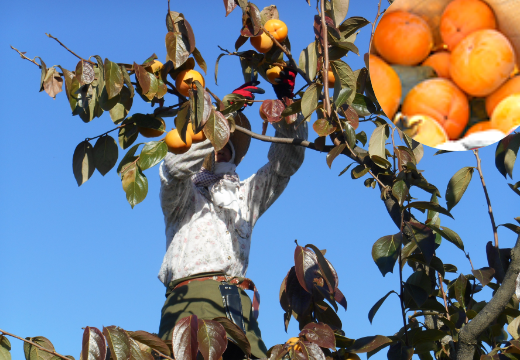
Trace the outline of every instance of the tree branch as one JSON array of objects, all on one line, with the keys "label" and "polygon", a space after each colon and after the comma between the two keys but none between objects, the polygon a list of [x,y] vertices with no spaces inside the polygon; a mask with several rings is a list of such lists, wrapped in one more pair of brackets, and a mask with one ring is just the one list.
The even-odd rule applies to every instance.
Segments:
[{"label": "tree branch", "polygon": [[322,72],[324,87],[324,101],[325,111],[327,115],[327,119],[329,120],[331,115],[331,108],[329,96],[329,87],[328,80],[329,62],[328,45],[327,30],[327,26],[325,20],[325,7],[324,0],[321,0],[321,15],[320,13],[322,31],[321,38],[322,36],[323,55],[324,58],[323,63]]},{"label": "tree branch", "polygon": [[53,39],[57,41],[58,43],[75,56],[84,61],[88,62],[93,65],[96,65],[97,67],[97,64],[89,60],[84,59],[65,46],[64,44],[55,37],[54,37],[50,34],[45,33],[48,37]]},{"label": "tree branch", "polygon": [[481,161],[479,156],[478,149],[477,150],[473,150],[473,152],[477,160],[477,169],[479,173],[482,185],[486,199],[488,207],[488,211],[492,225],[493,235],[494,233],[494,245],[497,250],[499,249],[498,236],[497,229],[494,218],[490,200],[482,171],[481,165]]},{"label": "tree branch", "polygon": [[13,50],[17,51],[19,55],[20,55],[22,59],[25,59],[33,63],[39,67],[40,68],[42,67],[33,59],[31,59],[24,55],[25,54],[19,51],[19,50],[15,48],[11,45],[10,46]]},{"label": "tree branch", "polygon": [[496,292],[492,299],[488,303],[469,323],[462,328],[459,334],[459,338],[457,356],[457,360],[469,360],[473,359],[474,352],[478,344],[477,340],[480,335],[500,314],[508,303],[515,291],[516,287],[516,279],[520,270],[520,235],[511,253],[512,260],[509,266],[501,286]]},{"label": "tree branch", "polygon": [[443,279],[441,274],[439,273],[438,272],[439,285],[443,298],[445,306],[446,312],[446,317],[449,321],[450,319],[449,309],[448,306],[447,301],[446,294],[443,287]]},{"label": "tree branch", "polygon": [[7,335],[13,337],[22,341],[28,343],[37,348],[41,350],[54,355],[64,360],[70,360],[70,359],[52,350],[46,349],[31,341],[17,336],[0,329],[0,334],[3,335]]},{"label": "tree branch", "polygon": [[381,14],[380,10],[381,6],[381,0],[379,0],[377,14],[375,19],[373,23],[372,24],[372,28],[369,45],[369,53],[372,47],[373,36],[375,31],[375,27],[378,20]]}]

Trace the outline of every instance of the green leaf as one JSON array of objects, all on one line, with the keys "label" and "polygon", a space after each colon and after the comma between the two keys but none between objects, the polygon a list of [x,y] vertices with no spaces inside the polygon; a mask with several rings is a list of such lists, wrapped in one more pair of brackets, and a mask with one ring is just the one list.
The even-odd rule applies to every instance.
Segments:
[{"label": "green leaf", "polygon": [[341,144],[336,146],[327,154],[326,159],[327,165],[331,168],[332,163],[337,156],[342,153],[346,146],[345,144]]},{"label": "green leaf", "polygon": [[153,356],[149,353],[141,349],[138,342],[131,338],[129,338],[130,350],[131,355],[130,359],[135,360],[154,360],[154,356]]},{"label": "green leaf", "polygon": [[357,115],[361,117],[365,117],[371,115],[371,114],[376,112],[376,108],[372,101],[367,97],[361,94],[357,93],[356,92],[354,99],[352,103],[352,108],[356,111]]},{"label": "green leaf", "polygon": [[425,225],[421,223],[415,222],[405,222],[405,226],[410,230],[412,239],[416,242],[425,258],[427,265],[429,265],[435,251],[436,244],[435,243],[435,234],[433,234],[432,230]]},{"label": "green leaf", "polygon": [[349,6],[349,0],[331,0],[331,4],[333,17],[334,24],[337,26],[344,20],[347,14]]},{"label": "green leaf", "polygon": [[505,150],[504,162],[504,166],[507,173],[513,179],[512,173],[517,156],[518,151],[520,146],[520,133],[516,133],[518,134],[513,134],[510,140],[506,152]]},{"label": "green leaf", "polygon": [[104,334],[110,349],[111,356],[113,360],[125,360],[130,359],[131,354],[130,349],[130,339],[125,331],[119,327],[115,326],[109,326],[107,327],[103,327],[103,334]]},{"label": "green leaf", "polygon": [[438,340],[440,340],[446,336],[446,334],[444,331],[436,329],[427,329],[414,333],[412,340],[412,344],[415,345],[419,343],[440,341]]},{"label": "green leaf", "polygon": [[119,144],[122,149],[126,149],[134,143],[138,136],[138,128],[133,119],[130,117],[124,120],[121,125],[126,125],[120,128],[118,136]]},{"label": "green leaf", "polygon": [[127,87],[123,87],[118,95],[113,98],[117,102],[109,109],[107,109],[114,124],[118,124],[124,120],[128,114],[131,108],[133,103],[133,99],[130,91]]},{"label": "green leaf", "polygon": [[336,130],[336,126],[330,123],[328,120],[324,119],[319,119],[314,122],[313,127],[314,130],[320,137],[327,136],[331,134]]},{"label": "green leaf", "polygon": [[392,344],[389,349],[387,355],[387,359],[390,360],[411,360],[412,357],[414,353],[414,351],[413,347],[409,346],[406,345],[400,342],[395,342],[397,343]]},{"label": "green leaf", "polygon": [[340,90],[339,93],[334,93],[334,95],[333,100],[336,107],[339,107],[345,103],[352,93],[353,89],[346,87]]},{"label": "green leaf", "polygon": [[392,192],[393,196],[397,199],[400,206],[403,206],[404,201],[408,198],[409,190],[404,180],[397,180],[392,187]]},{"label": "green leaf", "polygon": [[464,251],[464,245],[459,235],[452,230],[446,227],[442,226],[443,227],[437,226],[432,223],[428,223],[427,226],[447,240],[452,243],[460,249]]},{"label": "green leaf", "polygon": [[354,162],[352,162],[352,163],[348,165],[345,169],[342,170],[338,176],[344,175],[343,174],[347,171],[348,171],[348,170],[351,166],[352,165],[356,163]]},{"label": "green leaf", "polygon": [[11,353],[10,355],[11,345],[9,340],[6,336],[0,335],[0,360],[11,360]]},{"label": "green leaf", "polygon": [[[39,349],[31,344],[24,342],[24,352],[26,360],[53,360],[55,359],[54,355]],[[46,338],[42,336],[35,337],[26,337],[27,340],[31,341],[41,347],[53,351],[55,351],[53,344]]]},{"label": "green leaf", "polygon": [[369,143],[369,154],[371,157],[375,155],[381,158],[386,159],[386,142],[389,136],[389,128],[387,124],[375,128],[370,138]]},{"label": "green leaf", "polygon": [[361,338],[355,340],[353,345],[345,350],[348,352],[359,353],[365,353],[373,350],[385,344],[393,342],[390,338],[379,335],[374,336],[370,336]]},{"label": "green leaf", "polygon": [[195,80],[194,83],[196,87],[196,91],[191,91],[190,95],[191,113],[191,117],[192,129],[195,134],[202,130],[203,117],[204,111],[205,102],[204,93],[204,89],[202,85],[199,81]]},{"label": "green leaf", "polygon": [[299,113],[300,111],[301,113],[301,106],[302,102],[301,99],[296,101],[295,101],[291,104],[285,108],[281,115],[284,117]]},{"label": "green leaf", "polygon": [[397,294],[394,290],[390,291],[383,297],[376,302],[370,310],[368,314],[368,317],[371,324],[372,324],[373,319],[377,312],[388,296],[392,294],[393,293]]},{"label": "green leaf", "polygon": [[133,98],[135,93],[134,92],[134,87],[132,83],[129,75],[125,68],[122,65],[121,70],[123,75],[124,83],[128,88],[130,92],[130,97]]},{"label": "green leaf", "polygon": [[426,66],[416,66],[394,65],[390,65],[396,72],[399,77],[401,83],[402,89],[402,99],[405,99],[410,90],[417,85],[423,81],[431,78],[438,77],[432,67]]},{"label": "green leaf", "polygon": [[410,261],[415,261],[430,267],[438,272],[444,277],[445,273],[444,265],[440,259],[438,257],[434,256],[431,260],[429,265],[427,264],[423,254],[412,254],[403,259]]},{"label": "green leaf", "polygon": [[313,42],[308,45],[308,47],[301,52],[299,59],[299,68],[303,70],[312,81],[315,77],[317,72],[317,42]]},{"label": "green leaf", "polygon": [[43,91],[44,89],[44,81],[46,77],[47,73],[47,69],[46,65],[40,57],[34,57],[36,58],[34,59],[38,58],[40,61],[41,75],[39,92]]},{"label": "green leaf", "polygon": [[508,183],[509,187],[517,194],[520,195],[520,189],[519,191],[520,185],[520,181],[515,184],[512,184]]},{"label": "green leaf", "polygon": [[174,66],[174,69],[176,69],[186,62],[190,54],[188,49],[189,45],[186,39],[181,32],[167,32],[165,39],[167,54]]},{"label": "green leaf", "polygon": [[360,178],[366,174],[367,174],[370,169],[364,165],[363,164],[359,164],[361,165],[358,165],[352,169],[351,174],[352,179],[356,179]]},{"label": "green leaf", "polygon": [[518,234],[520,234],[520,226],[515,225],[510,223],[504,223],[506,224],[501,224],[496,227],[503,226]]},{"label": "green leaf", "polygon": [[520,325],[520,317],[516,317],[508,326],[507,329],[508,333],[516,340],[520,337],[519,329]]},{"label": "green leaf", "polygon": [[120,68],[117,63],[112,62],[105,57],[105,65],[104,63],[105,71],[105,85],[108,97],[110,99],[119,94],[123,87],[124,81],[123,75]]},{"label": "green leaf", "polygon": [[76,107],[77,103],[77,97],[76,92],[80,87],[79,83],[72,72],[69,71],[61,66],[58,66],[62,71],[64,75],[65,85],[65,92],[68,99],[72,111],[74,111]]},{"label": "green leaf", "polygon": [[453,285],[455,293],[455,297],[456,299],[463,308],[466,309],[465,296],[466,289],[468,281],[466,277],[462,274],[460,274],[460,275],[454,283]]},{"label": "green leaf", "polygon": [[207,74],[207,65],[199,50],[195,47],[195,48],[192,54],[196,62],[199,66],[204,72],[204,74]]},{"label": "green leaf", "polygon": [[467,188],[471,180],[474,171],[474,167],[464,167],[455,173],[455,174],[450,180],[447,187],[446,194],[447,207],[449,211],[459,202]]},{"label": "green leaf", "polygon": [[132,208],[136,205],[144,200],[147,194],[148,190],[148,182],[146,176],[142,172],[139,166],[135,163],[131,163],[131,164],[124,168],[121,173],[122,182],[123,190],[125,191],[127,200]]},{"label": "green leaf", "polygon": [[124,169],[126,165],[137,160],[137,156],[135,156],[135,154],[139,146],[143,144],[144,143],[138,143],[133,146],[129,149],[120,162],[117,168],[117,173],[120,174],[123,169]]},{"label": "green leaf", "polygon": [[368,20],[362,17],[355,16],[347,19],[338,27],[339,31],[340,31],[343,38],[347,38],[356,33],[356,31],[357,31],[370,23]]},{"label": "green leaf", "polygon": [[511,142],[512,134],[510,134],[498,142],[497,147],[495,153],[495,164],[498,171],[506,178],[507,178],[507,174],[508,172],[505,165],[505,157],[508,147],[510,140]]},{"label": "green leaf", "polygon": [[356,135],[354,127],[349,124],[350,123],[344,123],[343,134],[350,148],[350,149],[354,149],[354,148],[356,144]]},{"label": "green leaf", "polygon": [[219,112],[212,109],[211,114],[203,130],[205,135],[209,139],[213,146],[216,152],[221,149],[227,144],[230,136],[230,130],[228,122],[222,113]]},{"label": "green leaf", "polygon": [[401,245],[402,239],[401,233],[398,233],[394,235],[385,236],[377,240],[374,244],[372,250],[372,257],[384,277],[388,272],[393,273],[393,269],[398,256],[398,252]]},{"label": "green leaf", "polygon": [[84,141],[77,145],[73,155],[73,170],[74,176],[77,182],[78,186],[80,186],[84,183],[91,177],[94,172],[95,168],[95,163],[93,149],[91,144],[87,141]]},{"label": "green leaf", "polygon": [[304,94],[302,98],[301,108],[303,116],[307,117],[312,114],[312,113],[318,106],[318,101],[322,86],[321,86],[313,82],[307,89]]},{"label": "green leaf", "polygon": [[406,208],[412,208],[430,210],[446,215],[452,218],[454,217],[445,209],[441,206],[437,204],[429,202],[423,201],[415,201],[417,202],[412,202],[407,205]]},{"label": "green leaf", "polygon": [[457,273],[458,270],[456,266],[451,264],[444,264],[444,266],[445,272],[456,273]]},{"label": "green leaf", "polygon": [[360,132],[356,134],[356,139],[359,141],[365,146],[368,139],[366,133],[364,131],[360,131]]},{"label": "green leaf", "polygon": [[156,165],[164,159],[168,152],[168,147],[164,141],[152,141],[145,144],[145,145],[141,151],[140,156],[138,161],[138,165],[140,166],[141,170],[145,170],[152,167]]},{"label": "green leaf", "polygon": [[[427,215],[427,220],[428,218],[426,225],[432,224],[433,225],[438,227],[440,224],[439,212],[429,209]],[[439,204],[437,194],[433,193],[431,197],[430,203],[436,204],[437,205]]]},{"label": "green leaf", "polygon": [[198,319],[198,327],[197,338],[199,346],[199,350],[205,360],[215,360],[220,358],[224,352],[228,341],[227,340],[226,332],[224,328],[219,322],[211,320],[206,320]]},{"label": "green leaf", "polygon": [[431,286],[431,282],[427,274],[423,271],[416,271],[410,275],[405,284],[405,288],[409,293],[412,298],[420,308],[427,300],[432,291]]},{"label": "green leaf", "polygon": [[334,61],[330,61],[331,67],[336,80],[334,86],[334,93],[339,93],[342,88],[348,88],[352,90],[352,92],[345,102],[349,105],[353,105],[352,104],[356,95],[356,85],[357,79],[354,73],[348,64],[341,60],[336,60]]},{"label": "green leaf", "polygon": [[495,271],[493,268],[489,267],[484,267],[476,270],[472,270],[472,274],[479,280],[482,285],[482,286],[486,286],[489,282],[490,283],[493,278]]},{"label": "green leaf", "polygon": [[106,135],[101,137],[97,140],[93,150],[94,162],[96,168],[103,176],[107,173],[114,167],[117,162],[118,156],[118,147],[116,141],[110,136]]},{"label": "green leaf", "polygon": [[187,129],[189,125],[189,121],[191,117],[191,103],[189,102],[184,102],[180,107],[176,118],[175,119],[175,125],[183,142],[187,143],[186,142],[186,137]]},{"label": "green leaf", "polygon": [[218,71],[218,67],[220,59],[224,56],[228,54],[223,53],[221,54],[217,57],[217,59],[215,65],[215,84],[218,85],[217,83]]}]

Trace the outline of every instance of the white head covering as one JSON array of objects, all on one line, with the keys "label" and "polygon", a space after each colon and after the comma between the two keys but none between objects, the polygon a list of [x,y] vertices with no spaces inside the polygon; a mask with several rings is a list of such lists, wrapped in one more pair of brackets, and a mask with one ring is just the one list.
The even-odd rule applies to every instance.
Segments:
[{"label": "white head covering", "polygon": [[213,169],[214,174],[219,175],[228,174],[233,175],[235,174],[236,166],[234,162],[235,160],[235,150],[233,145],[231,141],[228,141],[229,146],[231,150],[231,159],[227,162],[215,162],[214,167],[214,171]]}]

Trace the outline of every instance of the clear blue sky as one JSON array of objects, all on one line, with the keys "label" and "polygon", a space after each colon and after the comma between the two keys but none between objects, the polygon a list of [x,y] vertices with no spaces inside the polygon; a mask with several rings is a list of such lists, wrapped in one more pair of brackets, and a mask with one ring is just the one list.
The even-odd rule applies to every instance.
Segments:
[{"label": "clear blue sky", "polygon": [[[79,189],[73,177],[71,165],[74,148],[83,139],[101,134],[113,127],[108,113],[88,124],[72,116],[64,92],[53,101],[46,93],[38,93],[40,71],[36,66],[20,58],[8,45],[26,52],[29,57],[40,56],[48,66],[59,64],[72,71],[79,60],[43,33],[50,33],[83,57],[97,54],[116,62],[142,62],[155,52],[162,61],[166,54],[164,42],[167,1],[36,1],[20,0],[3,3],[1,15],[0,55],[2,59],[0,97],[3,111],[0,138],[2,162],[0,213],[0,328],[23,337],[43,335],[53,342],[58,352],[79,357],[83,327],[117,325],[125,329],[157,332],[165,290],[157,275],[165,250],[164,224],[158,198],[159,184],[157,167],[145,171],[149,181],[148,198],[132,210],[126,201],[120,180],[114,170],[103,177],[97,172]],[[354,338],[378,334],[392,336],[401,326],[397,297],[389,297],[371,326],[366,316],[372,305],[389,290],[398,288],[398,273],[382,277],[371,257],[372,244],[380,237],[398,232],[385,211],[377,190],[364,188],[362,180],[352,181],[349,174],[338,177],[339,172],[351,162],[345,157],[337,159],[329,171],[323,154],[308,150],[303,165],[279,200],[258,222],[254,231],[248,275],[258,286],[262,299],[259,319],[264,339],[268,347],[299,334],[294,318],[287,334],[283,330],[283,312],[278,302],[279,285],[293,263],[294,240],[328,250],[327,255],[339,274],[339,286],[348,299],[348,312],[339,311],[347,337]],[[205,83],[221,98],[243,83],[237,57],[223,57],[220,62],[218,87],[213,82],[215,61],[220,52],[216,45],[232,50],[242,24],[239,8],[226,18],[223,2],[205,0],[171,1],[171,8],[184,14],[194,29],[197,45],[209,65]],[[457,222],[442,216],[442,223],[460,234],[477,268],[486,266],[485,244],[493,238],[479,179],[475,176],[460,204],[452,212]],[[512,192],[494,166],[495,144],[481,151],[484,172],[498,223],[513,222],[520,208],[520,198]],[[280,16],[287,25],[295,58],[313,39],[313,17],[316,11],[303,0],[278,1]],[[434,151],[428,148],[419,166],[428,180],[438,186],[442,194],[441,205],[445,205],[444,194],[448,180],[460,167],[476,165],[471,151],[432,157]],[[250,176],[267,161],[268,144],[253,140],[249,153],[238,169],[241,179]],[[463,273],[469,273],[470,268],[461,251],[445,241],[437,252],[444,262],[456,264]],[[371,21],[376,15],[377,1],[352,0],[348,16],[363,16]],[[500,246],[511,247],[517,237],[507,229],[499,228]],[[368,25],[359,34],[356,43],[362,53],[367,52],[370,29]],[[246,111],[255,132],[262,132],[257,105]],[[354,70],[364,66],[362,56],[349,54],[346,60]],[[131,112],[149,113],[152,109],[137,97]],[[13,339],[13,359],[23,359],[22,342]],[[264,81],[265,94],[260,99],[275,98],[271,86]],[[415,189],[413,195],[423,200],[430,199],[427,193]],[[375,126],[365,123],[361,129],[370,134]],[[261,9],[272,1],[256,0]],[[374,359],[386,359],[386,352],[381,352]],[[174,103],[173,97],[167,94],[167,102]],[[299,77],[296,88],[304,84]],[[174,127],[171,117],[166,125]],[[317,136],[311,130],[310,141]],[[516,182],[520,174],[516,168]]]}]

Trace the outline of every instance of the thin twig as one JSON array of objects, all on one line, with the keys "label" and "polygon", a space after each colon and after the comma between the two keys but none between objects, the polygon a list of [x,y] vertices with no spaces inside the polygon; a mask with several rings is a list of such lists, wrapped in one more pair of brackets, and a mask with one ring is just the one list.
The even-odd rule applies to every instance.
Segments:
[{"label": "thin twig", "polygon": [[380,10],[381,6],[381,0],[379,0],[377,14],[375,19],[373,23],[372,24],[372,28],[369,45],[369,53],[372,47],[373,36],[374,34],[376,24],[381,14]]},{"label": "thin twig", "polygon": [[324,0],[321,0],[321,15],[320,13],[322,32],[322,44],[324,57],[324,61],[322,69],[322,73],[324,86],[324,99],[325,111],[327,115],[327,119],[330,119],[331,113],[331,108],[329,96],[329,87],[328,80],[329,62],[328,45],[327,30],[327,26],[325,22],[325,7]]},{"label": "thin twig", "polygon": [[152,349],[152,351],[156,352],[158,355],[164,358],[171,360],[175,360],[175,359],[164,354],[155,349]]},{"label": "thin twig", "polygon": [[309,78],[306,73],[299,68],[296,63],[292,56],[291,52],[283,45],[281,44],[262,26],[262,29],[271,39],[286,55],[287,56],[292,67],[297,70],[297,71],[305,80],[308,84],[311,84],[312,82]]},{"label": "thin twig", "polygon": [[469,253],[465,253],[466,256],[470,263],[472,270],[474,270],[473,264],[471,259]]},{"label": "thin twig", "polygon": [[25,59],[33,63],[39,67],[40,68],[41,68],[41,64],[40,66],[34,59],[31,59],[24,55],[25,54],[19,51],[19,50],[15,48],[11,45],[10,47],[14,50],[18,52],[18,54],[23,58],[21,59]]},{"label": "thin twig", "polygon": [[30,344],[41,350],[54,355],[62,359],[66,360],[70,360],[70,359],[52,350],[46,349],[31,341],[26,339],[24,339],[13,334],[7,332],[0,329],[0,334],[3,335],[7,335],[13,337],[22,341]]},{"label": "thin twig", "polygon": [[296,145],[300,146],[319,151],[320,150],[316,149],[314,143],[304,140],[293,138],[284,138],[274,137],[258,134],[251,131],[247,129],[237,125],[235,125],[235,130],[239,131],[252,137],[253,138],[266,142],[277,143],[289,144]]},{"label": "thin twig", "polygon": [[123,124],[100,135],[90,138],[86,138],[85,141],[90,141],[94,139],[99,138],[108,134],[109,133],[124,127],[129,124]]},{"label": "thin twig", "polygon": [[172,29],[174,26],[174,22],[170,9],[170,0],[168,0],[168,14],[169,14],[172,25]]},{"label": "thin twig", "polygon": [[57,41],[58,43],[75,56],[84,61],[88,62],[93,65],[96,65],[97,67],[97,64],[89,60],[87,60],[81,57],[68,48],[60,41],[55,37],[54,37],[50,34],[45,33],[48,37],[53,39]]},{"label": "thin twig", "polygon": [[439,272],[438,274],[439,282],[439,286],[443,297],[446,311],[446,316],[449,321],[450,319],[449,309],[448,306],[447,301],[446,294],[443,287],[443,279],[441,274]]},{"label": "thin twig", "polygon": [[475,150],[473,150],[473,152],[476,158],[477,162],[477,169],[479,173],[481,180],[482,185],[486,199],[488,207],[488,211],[492,225],[492,228],[494,236],[494,245],[497,250],[499,247],[497,228],[495,222],[494,218],[491,204],[484,178],[482,171],[481,165],[481,161],[479,156],[478,149]]},{"label": "thin twig", "polygon": [[[409,341],[406,326],[406,319],[404,301],[404,290],[402,272],[402,268],[401,264],[402,260],[402,243],[399,247],[398,261],[399,267],[398,265],[399,270],[400,286],[400,296],[399,294],[400,299],[401,309],[403,321],[403,328],[405,333],[406,345],[408,346],[409,345]],[[403,236],[404,216],[404,211],[405,210],[401,211],[401,217],[400,230],[401,236]]]}]

